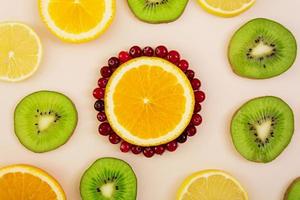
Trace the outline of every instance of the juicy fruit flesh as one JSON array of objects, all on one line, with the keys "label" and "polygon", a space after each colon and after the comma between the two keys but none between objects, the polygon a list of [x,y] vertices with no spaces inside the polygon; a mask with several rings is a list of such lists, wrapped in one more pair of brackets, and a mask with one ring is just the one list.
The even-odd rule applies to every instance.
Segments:
[{"label": "juicy fruit flesh", "polygon": [[205,0],[208,4],[215,8],[217,8],[221,9],[225,11],[230,11],[238,9],[245,7],[243,6],[246,5],[253,1],[251,0],[237,0],[239,1],[233,0],[225,0],[227,1],[221,0]]},{"label": "juicy fruit flesh", "polygon": [[81,0],[74,0],[62,1],[50,0],[48,11],[50,15],[57,27],[67,32],[76,34],[89,31],[97,26],[104,16],[105,6],[104,0],[95,0],[91,1]]},{"label": "juicy fruit flesh", "polygon": [[229,51],[228,55],[233,71],[240,76],[259,79],[270,78],[281,74],[291,67],[295,60],[297,52],[297,46],[296,41],[292,33],[280,24],[276,22],[266,19],[259,18],[250,21],[239,29],[232,38],[229,47]]},{"label": "juicy fruit flesh", "polygon": [[287,104],[277,97],[261,97],[249,101],[240,108],[233,117],[231,125],[231,131],[232,139],[237,151],[248,160],[258,162],[269,162],[275,159],[284,150],[291,140],[294,130],[294,118],[292,110]]},{"label": "juicy fruit flesh", "polygon": [[293,181],[293,182],[289,187],[286,192],[284,198],[284,200],[299,200],[300,198],[300,178],[298,178]]},{"label": "juicy fruit flesh", "polygon": [[0,24],[0,79],[9,79],[13,80],[28,76],[34,72],[40,61],[41,48],[39,40],[34,32],[30,30],[25,25],[12,23],[8,23],[6,24]]}]

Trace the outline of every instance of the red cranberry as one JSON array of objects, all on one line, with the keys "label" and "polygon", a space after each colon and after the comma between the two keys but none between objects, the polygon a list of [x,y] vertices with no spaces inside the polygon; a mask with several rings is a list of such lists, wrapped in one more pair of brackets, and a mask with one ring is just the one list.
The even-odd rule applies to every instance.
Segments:
[{"label": "red cranberry", "polygon": [[142,49],[138,46],[134,46],[130,48],[129,53],[132,58],[134,58],[142,56]]},{"label": "red cranberry", "polygon": [[121,51],[119,54],[119,59],[121,62],[122,63],[126,62],[131,59],[130,55],[126,52],[125,51]]},{"label": "red cranberry", "polygon": [[104,101],[102,100],[97,100],[94,105],[95,110],[100,111],[98,112],[104,111]]},{"label": "red cranberry", "polygon": [[202,91],[197,91],[194,93],[195,99],[195,101],[200,103],[204,101],[205,99],[205,93]]},{"label": "red cranberry", "polygon": [[187,140],[187,135],[188,134],[184,133],[182,134],[177,138],[177,142],[180,143],[185,143]]},{"label": "red cranberry", "polygon": [[96,99],[103,99],[104,98],[105,90],[102,88],[96,88],[95,90],[94,88],[93,95]]},{"label": "red cranberry", "polygon": [[103,77],[106,78],[110,77],[112,73],[111,69],[107,66],[105,66],[101,68],[100,72]]},{"label": "red cranberry", "polygon": [[146,147],[145,149],[144,147],[143,153],[145,157],[149,158],[153,156],[155,152],[154,151],[151,147]]},{"label": "red cranberry", "polygon": [[166,146],[166,149],[171,152],[175,151],[177,149],[178,145],[179,144],[175,141],[171,141],[173,142],[169,142]]},{"label": "red cranberry", "polygon": [[177,64],[180,60],[180,54],[176,51],[173,50],[169,52],[167,56],[167,59],[171,62],[175,64]]},{"label": "red cranberry", "polygon": [[162,145],[158,146],[155,146],[154,149],[155,153],[159,155],[162,155],[164,153],[165,149],[166,148]]},{"label": "red cranberry", "polygon": [[158,46],[155,50],[155,55],[158,57],[164,58],[168,55],[168,51],[166,47],[161,45],[162,46]]},{"label": "red cranberry", "polygon": [[195,103],[194,109],[194,113],[196,113],[200,112],[202,108],[201,104],[197,103]]},{"label": "red cranberry", "polygon": [[148,46],[144,48],[143,51],[143,55],[145,56],[152,57],[154,55],[154,51],[153,48],[152,48]]},{"label": "red cranberry", "polygon": [[98,130],[101,135],[105,136],[109,135],[112,131],[111,126],[110,127],[109,123],[105,122],[101,124],[100,125]]},{"label": "red cranberry", "polygon": [[131,148],[132,153],[136,154],[140,154],[143,150],[143,148],[139,146],[133,145]]},{"label": "red cranberry", "polygon": [[120,146],[120,150],[125,153],[129,152],[131,148],[131,144],[130,144],[125,141],[123,141]]},{"label": "red cranberry", "polygon": [[188,126],[185,131],[189,137],[191,137],[195,135],[197,131],[198,130],[194,127],[196,126],[190,125],[192,126]]},{"label": "red cranberry", "polygon": [[108,65],[112,70],[113,71],[119,67],[120,63],[119,59],[116,57],[111,57],[108,61]]},{"label": "red cranberry", "polygon": [[121,142],[122,139],[115,133],[111,133],[109,137],[109,141],[113,144],[117,144]]},{"label": "red cranberry", "polygon": [[97,115],[97,119],[101,122],[105,122],[107,120],[106,115],[104,112],[99,112]]},{"label": "red cranberry", "polygon": [[192,80],[194,78],[195,74],[193,70],[187,70],[186,73],[187,78],[190,80]]},{"label": "red cranberry", "polygon": [[192,116],[192,120],[191,121],[194,126],[198,126],[202,123],[202,119],[201,115],[197,114],[195,114]]},{"label": "red cranberry", "polygon": [[200,88],[201,84],[200,80],[196,78],[195,77],[192,81],[191,79],[191,84],[193,89],[196,90],[198,90]]},{"label": "red cranberry", "polygon": [[100,88],[105,88],[108,82],[108,79],[104,78],[100,78],[98,81],[98,84]]},{"label": "red cranberry", "polygon": [[189,67],[189,65],[188,61],[184,60],[180,60],[178,64],[178,66],[183,72],[187,72],[186,71]]}]

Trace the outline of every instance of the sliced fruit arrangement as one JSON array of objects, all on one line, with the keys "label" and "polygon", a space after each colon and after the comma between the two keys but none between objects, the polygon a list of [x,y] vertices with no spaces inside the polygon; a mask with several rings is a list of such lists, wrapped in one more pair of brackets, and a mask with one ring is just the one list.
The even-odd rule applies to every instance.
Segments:
[{"label": "sliced fruit arrangement", "polygon": [[184,11],[188,2],[188,0],[127,0],[130,8],[136,17],[141,20],[145,22],[152,23],[166,23],[174,21],[180,17]]},{"label": "sliced fruit arrangement", "polygon": [[17,106],[14,115],[14,123],[15,133],[21,143],[28,149],[34,152],[41,153],[53,150],[65,144],[71,136],[77,124],[77,111],[74,105],[70,99],[61,93],[50,91],[39,91],[26,96]]},{"label": "sliced fruit arrangement", "polygon": [[251,161],[267,163],[278,157],[285,148],[287,147],[291,140],[294,132],[294,115],[292,110],[287,103],[277,97],[269,96],[252,99],[244,104],[235,114],[232,119],[231,126],[231,134],[233,143],[237,150],[242,156]]},{"label": "sliced fruit arrangement", "polygon": [[284,196],[284,200],[299,200],[300,198],[300,178],[296,178],[290,185],[287,190]]},{"label": "sliced fruit arrangement", "polygon": [[248,200],[248,196],[246,192],[237,180],[226,172],[218,170],[205,170],[203,171],[197,172],[186,178],[179,190],[177,194],[177,200],[222,200]]},{"label": "sliced fruit arrangement", "polygon": [[296,58],[297,52],[297,46],[296,39],[290,31],[280,24],[274,21],[268,19],[258,18],[250,21],[243,26],[235,33],[230,42],[228,55],[231,66],[233,70],[237,75],[249,78],[258,79],[265,79],[280,75],[289,69],[293,64]]},{"label": "sliced fruit arrangement", "polygon": [[40,64],[42,56],[42,47],[41,42],[38,36],[33,29],[26,25],[21,23],[15,22],[9,22],[5,23],[0,23],[0,80],[9,81],[14,82],[23,80],[29,77],[34,74],[37,70]]},{"label": "sliced fruit arrangement", "polygon": [[116,144],[121,143],[120,148],[121,152],[127,152],[131,151],[135,154],[143,153],[146,157],[151,157],[155,154],[163,154],[166,149],[171,152],[177,150],[178,144],[186,142],[187,138],[196,135],[196,127],[202,123],[202,117],[198,114],[201,109],[201,104],[205,98],[204,92],[200,90],[201,84],[200,80],[195,77],[195,73],[189,68],[189,64],[186,60],[182,59],[177,51],[168,51],[165,46],[159,46],[154,49],[148,46],[142,49],[137,46],[133,46],[128,52],[124,51],[120,52],[118,57],[113,57],[108,60],[108,65],[101,68],[100,72],[102,76],[98,82],[98,87],[93,91],[93,95],[97,100],[94,106],[98,113],[97,117],[100,122],[99,131],[101,135],[108,136],[111,143]]},{"label": "sliced fruit arrangement", "polygon": [[129,200],[136,200],[137,192],[137,179],[135,174],[130,165],[123,161],[115,158],[101,158],[94,162],[84,173],[81,179],[80,186],[80,190],[81,196],[83,200],[122,200],[120,199]]},{"label": "sliced fruit arrangement", "polygon": [[7,200],[22,200],[20,199],[29,200],[66,200],[65,194],[62,188],[57,181],[46,172],[38,168],[32,166],[26,165],[11,165],[13,166],[8,166],[0,169],[0,199]]},{"label": "sliced fruit arrangement", "polygon": [[203,8],[208,12],[212,14],[217,15],[223,17],[233,17],[238,15],[249,9],[249,8],[253,6],[256,1],[257,0],[198,0],[198,1]]},{"label": "sliced fruit arrangement", "polygon": [[61,39],[68,42],[72,42],[76,43],[89,41],[96,38],[104,32],[110,25],[115,15],[115,8],[116,0],[96,0],[90,1],[76,0],[68,1],[46,0],[39,0],[39,4],[40,14],[43,20],[49,29],[57,36]]}]

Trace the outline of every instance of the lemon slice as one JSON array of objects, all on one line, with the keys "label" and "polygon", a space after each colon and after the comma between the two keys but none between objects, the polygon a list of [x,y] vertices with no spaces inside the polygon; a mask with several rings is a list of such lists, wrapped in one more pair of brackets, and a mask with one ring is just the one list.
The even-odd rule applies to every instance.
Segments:
[{"label": "lemon slice", "polygon": [[65,194],[63,190],[57,181],[48,174],[42,170],[32,166],[26,165],[14,165],[8,166],[0,169],[0,199],[19,200],[24,199],[29,200],[66,200]]},{"label": "lemon slice", "polygon": [[225,17],[232,17],[240,14],[248,9],[254,4],[256,0],[198,0],[200,4],[204,9],[210,13],[220,16]]},{"label": "lemon slice", "polygon": [[154,57],[140,57],[129,61],[123,64],[115,71],[110,79],[106,88],[105,101],[105,111],[109,122],[115,132],[129,143],[141,146],[154,146],[167,143],[177,138],[184,130],[189,123],[193,114],[194,104],[194,93],[189,81],[185,75],[178,67],[166,60]]},{"label": "lemon slice", "polygon": [[39,0],[39,7],[41,16],[43,20],[47,26],[54,34],[60,38],[65,41],[78,43],[88,41],[94,39],[101,34],[108,28],[112,21],[115,15],[115,0]]},{"label": "lemon slice", "polygon": [[11,82],[24,80],[36,72],[40,63],[42,55],[42,48],[40,40],[36,33],[28,26],[21,23],[12,22],[8,23],[0,23],[0,80],[11,81]]},{"label": "lemon slice", "polygon": [[193,174],[186,179],[179,190],[177,196],[177,200],[236,200],[248,200],[248,195],[238,181],[230,175],[225,172],[218,170],[204,170],[206,171],[201,171]]}]

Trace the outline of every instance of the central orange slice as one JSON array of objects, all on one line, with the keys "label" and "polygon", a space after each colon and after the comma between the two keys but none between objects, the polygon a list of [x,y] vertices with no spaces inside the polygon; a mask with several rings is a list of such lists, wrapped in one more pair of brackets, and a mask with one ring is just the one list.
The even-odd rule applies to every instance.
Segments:
[{"label": "central orange slice", "polygon": [[177,66],[166,60],[154,57],[140,57],[129,61],[121,65],[114,73],[110,79],[106,89],[105,102],[105,111],[109,122],[115,132],[121,137],[129,143],[141,146],[154,146],[167,143],[177,138],[182,133],[189,123],[193,114],[194,104],[194,93],[189,81],[183,72]]}]

